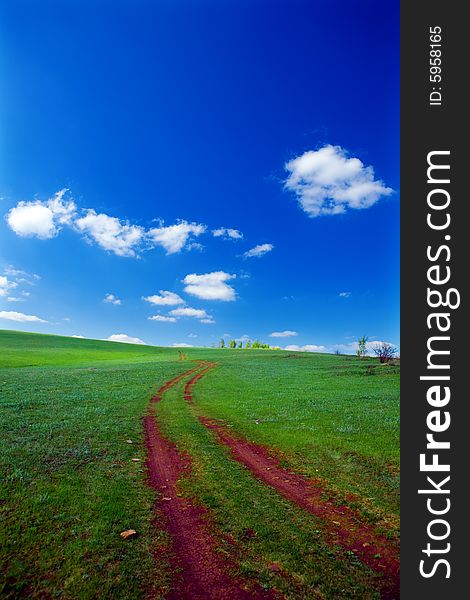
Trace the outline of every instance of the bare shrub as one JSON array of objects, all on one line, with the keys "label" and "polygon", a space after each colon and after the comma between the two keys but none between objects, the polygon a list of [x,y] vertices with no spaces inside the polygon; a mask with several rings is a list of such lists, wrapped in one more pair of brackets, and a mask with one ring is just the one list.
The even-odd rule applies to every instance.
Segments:
[{"label": "bare shrub", "polygon": [[396,357],[398,352],[397,348],[386,342],[382,342],[381,344],[373,348],[374,353],[379,359],[381,363],[385,363],[391,361]]}]

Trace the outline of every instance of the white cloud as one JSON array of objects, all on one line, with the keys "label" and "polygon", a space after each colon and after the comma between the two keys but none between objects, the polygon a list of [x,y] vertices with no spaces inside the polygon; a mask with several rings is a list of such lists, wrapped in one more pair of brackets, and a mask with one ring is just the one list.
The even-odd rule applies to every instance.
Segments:
[{"label": "white cloud", "polygon": [[170,311],[170,315],[178,317],[192,317],[201,319],[205,319],[210,318],[206,311],[202,309],[197,309],[189,307],[180,308],[174,309]]},{"label": "white cloud", "polygon": [[222,271],[217,271],[200,275],[196,274],[190,274],[185,277],[183,283],[187,286],[183,289],[187,293],[202,299],[209,300],[234,301],[236,297],[235,290],[230,286],[226,282],[237,277]]},{"label": "white cloud", "polygon": [[200,252],[202,252],[204,248],[204,245],[198,242],[192,241],[190,242],[188,242],[186,246],[186,250],[190,251],[191,250],[196,250]]},{"label": "white cloud", "polygon": [[54,237],[57,234],[58,230],[54,223],[54,219],[52,211],[46,206],[40,202],[19,202],[18,205],[10,210],[7,215],[7,221],[9,226],[17,235],[25,237],[30,236],[36,236],[41,239],[46,239]]},{"label": "white cloud", "polygon": [[6,219],[9,226],[17,235],[24,237],[37,237],[40,239],[50,239],[57,235],[62,225],[70,224],[76,212],[76,206],[73,200],[64,201],[63,197],[68,190],[64,189],[56,193],[53,197],[46,201],[19,202],[16,207],[10,209],[6,216]]},{"label": "white cloud", "polygon": [[165,249],[167,254],[177,253],[181,251],[192,236],[197,237],[206,231],[206,226],[201,224],[194,223],[190,223],[184,220],[180,220],[177,224],[169,226],[161,226],[157,228],[153,228],[148,231],[148,236],[151,240]]},{"label": "white cloud", "polygon": [[136,256],[136,251],[143,238],[144,232],[143,228],[135,225],[131,225],[127,222],[122,223],[118,218],[109,216],[102,213],[98,214],[92,209],[88,209],[86,215],[80,218],[75,221],[75,226],[78,231],[84,234],[88,241],[92,240],[105,249],[119,256],[128,256],[132,257]]},{"label": "white cloud", "polygon": [[[358,347],[358,341],[353,341],[345,344],[335,344],[331,346],[331,351],[338,351],[344,354],[356,354]],[[374,356],[373,350],[378,347],[385,343],[387,343],[396,348],[396,345],[390,342],[385,342],[377,340],[373,341],[368,341],[366,344],[366,348],[370,356]]]},{"label": "white cloud", "polygon": [[[397,346],[396,345],[390,342],[376,340],[374,341],[370,341],[366,343],[366,348],[372,353],[374,349],[378,348],[384,344],[387,344],[395,348]],[[356,351],[357,349],[357,342],[356,344]]]},{"label": "white cloud", "polygon": [[121,333],[122,334],[113,334],[108,337],[105,341],[109,341],[126,343],[133,344],[146,345],[146,343],[142,340],[140,338],[134,337],[129,336]]},{"label": "white cloud", "polygon": [[[11,302],[23,302],[31,295],[29,291],[21,290],[21,286],[25,284],[31,285],[35,285],[36,281],[40,279],[39,275],[31,274],[19,269],[16,269],[10,265],[3,270],[4,275],[0,275],[0,297],[5,297],[6,301]],[[15,295],[11,294],[15,289]]]},{"label": "white cloud", "polygon": [[80,335],[73,335],[71,336],[72,338],[85,339],[84,336]]},{"label": "white cloud", "polygon": [[[78,209],[73,199],[64,199],[68,189],[62,189],[46,201],[21,201],[6,214],[6,220],[9,226],[17,235],[25,237],[32,236],[42,239],[54,238],[66,224],[77,233],[81,233],[88,242],[97,244],[102,248],[119,256],[136,257],[140,252],[160,245],[169,254],[179,253],[183,250],[201,250],[205,247],[197,241],[198,237],[207,232],[207,228],[205,224],[179,219],[175,224],[166,226],[162,220],[158,220],[158,226],[148,228],[99,212],[92,208]],[[233,228],[220,227],[212,230],[212,236],[233,240],[243,240],[243,232]],[[12,268],[16,275],[23,272]]]},{"label": "white cloud", "polygon": [[325,346],[321,345],[308,344],[303,346],[295,345],[289,345],[284,348],[285,350],[292,351],[315,352],[326,352],[327,348]]},{"label": "white cloud", "polygon": [[204,318],[200,320],[201,323],[206,324],[214,324],[216,322],[213,318],[209,317],[210,318]]},{"label": "white cloud", "polygon": [[34,273],[29,273],[23,270],[17,269],[11,265],[10,265],[3,270],[5,275],[17,278],[21,278],[21,281],[33,280],[37,280],[41,279],[40,276]]},{"label": "white cloud", "polygon": [[23,313],[12,311],[0,311],[0,318],[3,319],[15,321],[20,322],[31,322],[48,323],[48,321],[34,315],[28,315]]},{"label": "white cloud", "polygon": [[143,297],[143,300],[155,305],[173,305],[184,304],[184,300],[177,294],[170,291],[160,290],[160,295],[154,295]]},{"label": "white cloud", "polygon": [[299,334],[295,331],[287,330],[280,332],[271,332],[270,337],[278,338],[293,337],[298,335]]},{"label": "white cloud", "polygon": [[356,342],[352,342],[345,344],[341,343],[332,345],[332,351],[338,351],[345,354],[355,354],[358,348],[358,345],[357,340]]},{"label": "white cloud", "polygon": [[103,300],[103,302],[108,303],[115,305],[121,305],[122,301],[117,297],[113,294],[108,293]]},{"label": "white cloud", "polygon": [[193,345],[185,343],[174,343],[173,342],[172,347],[181,348],[188,348],[193,347]]},{"label": "white cloud", "polygon": [[[20,202],[6,214],[6,220],[11,229],[19,236],[35,236],[41,239],[48,239],[56,236],[63,225],[68,225],[78,232],[84,234],[86,240],[96,243],[103,248],[119,256],[135,257],[144,244],[148,247],[156,244],[162,246],[168,254],[180,252],[185,246],[189,249],[202,249],[202,245],[192,240],[206,231],[206,225],[179,220],[175,225],[154,227],[149,230],[103,213],[98,213],[93,209],[83,209],[81,217],[73,200],[65,201],[64,196],[68,189],[58,191],[50,200],[43,201]],[[227,230],[231,236],[236,235],[236,230]]]},{"label": "white cloud", "polygon": [[76,204],[72,199],[64,201],[63,199],[65,195],[69,190],[65,188],[55,193],[53,197],[47,201],[47,206],[53,213],[55,221],[61,225],[67,224],[71,223],[76,213]]},{"label": "white cloud", "polygon": [[17,283],[9,280],[6,276],[0,276],[0,296],[4,296],[7,295],[8,291],[17,287]]},{"label": "white cloud", "polygon": [[162,315],[157,315],[159,314],[148,317],[148,321],[149,320],[160,322],[176,322],[177,319],[174,317],[170,317]]},{"label": "white cloud", "polygon": [[341,292],[339,293],[339,297],[344,298],[349,298],[351,296],[351,292],[347,291],[348,292]]},{"label": "white cloud", "polygon": [[252,339],[252,337],[245,334],[238,338],[235,338],[237,342],[242,341],[242,342],[251,341]]},{"label": "white cloud", "polygon": [[188,335],[189,338],[197,338],[198,336],[196,334],[190,333]]},{"label": "white cloud", "polygon": [[212,230],[212,235],[215,237],[221,237],[225,239],[232,239],[236,240],[243,239],[243,233],[236,229],[220,227],[220,228]]},{"label": "white cloud", "polygon": [[348,209],[362,209],[370,207],[378,201],[381,197],[390,195],[394,190],[385,186],[383,181],[375,179],[373,166],[366,166],[357,158],[350,158],[344,149],[339,146],[327,145],[316,151],[308,151],[285,164],[285,168],[290,173],[285,182],[285,187],[295,193],[302,208],[311,217],[344,213]]},{"label": "white cloud", "polygon": [[260,257],[269,252],[273,250],[274,247],[273,244],[266,243],[255,246],[254,248],[253,248],[249,250],[242,255],[245,258],[256,257]]},{"label": "white cloud", "polygon": [[[165,225],[162,220],[158,220],[158,226],[149,228],[133,224],[127,220],[122,220],[104,213],[99,213],[93,208],[78,209],[73,199],[65,199],[68,189],[62,189],[47,200],[21,201],[7,212],[6,218],[8,225],[17,235],[25,237],[32,236],[42,239],[54,238],[66,224],[73,231],[83,235],[84,239],[90,243],[95,243],[102,248],[119,256],[130,257],[137,257],[141,251],[150,249],[159,245],[169,254],[179,253],[183,250],[201,250],[205,247],[196,239],[209,230],[205,224],[179,219],[172,225]],[[234,240],[243,240],[243,232],[233,228],[220,227],[210,231],[213,237]],[[245,256],[260,256],[273,248],[272,244],[263,244],[249,251]],[[16,275],[24,272],[11,268]],[[36,274],[28,277],[37,278]]]}]

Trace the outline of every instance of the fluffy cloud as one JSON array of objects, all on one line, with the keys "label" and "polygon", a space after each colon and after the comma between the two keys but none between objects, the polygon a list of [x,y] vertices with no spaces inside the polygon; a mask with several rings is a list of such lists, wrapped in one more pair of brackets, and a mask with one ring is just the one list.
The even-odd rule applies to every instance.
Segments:
[{"label": "fluffy cloud", "polygon": [[144,341],[139,338],[135,337],[131,337],[125,334],[120,333],[122,334],[113,334],[108,337],[105,341],[109,341],[127,343],[132,344],[147,345]]},{"label": "fluffy cloud", "polygon": [[121,299],[120,299],[113,294],[107,294],[103,300],[103,302],[108,303],[115,305],[121,305]]},{"label": "fluffy cloud", "polygon": [[326,352],[327,350],[326,346],[320,345],[308,344],[303,346],[295,345],[289,345],[285,347],[285,350],[292,351],[315,352]]},{"label": "fluffy cloud", "polygon": [[201,323],[206,324],[215,324],[216,321],[213,318],[209,317],[208,318],[204,318],[200,320]]},{"label": "fluffy cloud", "polygon": [[293,337],[298,335],[299,334],[295,331],[287,330],[280,332],[271,332],[270,337],[278,338]]},{"label": "fluffy cloud", "polygon": [[171,317],[160,315],[156,314],[158,315],[155,315],[148,317],[148,321],[149,320],[160,322],[176,322],[177,319],[175,317]]},{"label": "fluffy cloud", "polygon": [[9,226],[17,235],[24,237],[37,237],[41,239],[50,239],[57,235],[63,224],[70,224],[76,212],[76,206],[73,200],[64,201],[64,195],[69,190],[63,189],[56,193],[53,197],[46,201],[19,202],[16,207],[10,209],[6,216],[6,219]]},{"label": "fluffy cloud", "polygon": [[201,319],[205,319],[210,318],[206,311],[202,309],[197,309],[189,307],[180,308],[174,309],[170,311],[170,315],[177,317],[192,317]]},{"label": "fluffy cloud", "polygon": [[260,257],[269,252],[273,250],[274,246],[272,244],[266,243],[258,245],[244,253],[243,256],[245,258],[256,257]]},{"label": "fluffy cloud", "polygon": [[159,293],[161,295],[154,295],[143,297],[144,300],[152,304],[157,305],[161,305],[166,306],[173,305],[184,304],[184,300],[178,295],[170,291],[160,290]]},{"label": "fluffy cloud", "polygon": [[233,301],[236,297],[235,290],[229,285],[226,282],[235,278],[237,276],[221,271],[204,274],[190,274],[185,277],[183,281],[186,287],[184,288],[185,292],[196,297],[207,300]]},{"label": "fluffy cloud", "polygon": [[128,256],[132,257],[136,256],[136,250],[144,237],[144,229],[138,226],[132,225],[126,222],[122,223],[118,218],[109,216],[102,213],[98,214],[92,209],[88,209],[85,216],[75,220],[74,224],[77,230],[85,235],[86,239],[94,241],[103,248],[119,256]]},{"label": "fluffy cloud", "polygon": [[[77,232],[82,233],[89,242],[94,242],[106,250],[120,256],[135,257],[143,247],[162,246],[168,254],[180,252],[185,246],[190,249],[203,247],[192,239],[206,232],[205,225],[180,220],[174,225],[146,229],[103,213],[98,213],[93,209],[85,209],[79,212],[73,200],[64,200],[64,196],[68,190],[62,189],[47,201],[20,202],[7,213],[6,219],[9,226],[18,236],[33,236],[43,239],[49,239],[57,235],[63,225],[68,225]],[[229,237],[237,234],[236,230],[226,230]]]},{"label": "fluffy cloud", "polygon": [[348,292],[341,292],[339,293],[339,297],[344,298],[349,298],[351,296],[351,292],[347,291]]},{"label": "fluffy cloud", "polygon": [[[50,239],[57,235],[63,226],[67,225],[74,231],[83,235],[88,242],[97,244],[102,248],[119,256],[136,257],[140,251],[147,250],[160,245],[168,255],[178,253],[184,250],[203,250],[203,245],[197,241],[198,237],[207,232],[207,225],[181,219],[172,225],[166,225],[160,220],[157,227],[146,228],[104,213],[99,213],[91,207],[78,210],[73,199],[65,199],[68,189],[62,189],[47,201],[21,201],[6,214],[6,220],[9,226],[17,235],[25,237],[31,236],[43,239]],[[243,233],[233,228],[220,227],[211,231],[213,236],[233,240],[243,240]]]},{"label": "fluffy cloud", "polygon": [[235,229],[222,227],[217,229],[212,230],[213,237],[221,237],[225,239],[232,239],[236,240],[243,239],[243,233]]},{"label": "fluffy cloud", "polygon": [[187,243],[190,238],[197,237],[206,231],[206,226],[201,224],[194,223],[190,223],[184,220],[180,220],[177,224],[169,226],[162,226],[157,228],[153,228],[148,231],[148,237],[155,243],[162,246],[166,251],[167,254],[173,254],[181,251]]},{"label": "fluffy cloud", "polygon": [[85,339],[84,336],[80,335],[77,335],[75,334],[70,337],[80,339]]},{"label": "fluffy cloud", "polygon": [[34,315],[30,315],[19,312],[11,311],[0,311],[0,318],[3,319],[20,322],[32,322],[47,323],[49,322]]},{"label": "fluffy cloud", "polygon": [[316,151],[308,151],[287,163],[285,167],[289,174],[285,182],[285,187],[295,193],[302,208],[311,217],[344,213],[348,209],[362,209],[370,207],[378,201],[381,197],[390,195],[393,190],[385,185],[383,181],[375,179],[373,166],[366,166],[357,158],[350,158],[344,149],[338,146],[327,145]]},{"label": "fluffy cloud", "polygon": [[193,345],[185,343],[174,343],[173,342],[172,347],[179,348],[189,348],[193,347]]}]

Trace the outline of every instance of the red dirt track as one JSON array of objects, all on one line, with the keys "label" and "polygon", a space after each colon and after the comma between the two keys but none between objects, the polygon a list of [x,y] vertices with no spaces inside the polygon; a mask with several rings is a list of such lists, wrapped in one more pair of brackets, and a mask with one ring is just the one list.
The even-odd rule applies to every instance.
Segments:
[{"label": "red dirt track", "polygon": [[[221,422],[198,416],[201,423],[216,433],[220,442],[229,448],[233,458],[247,467],[259,480],[275,489],[278,493],[301,508],[324,520],[329,541],[353,552],[357,558],[381,575],[381,597],[387,600],[398,599],[400,595],[399,582],[399,545],[377,533],[371,525],[363,522],[359,514],[346,505],[340,505],[329,499],[325,499],[326,491],[321,481],[311,481],[280,466],[278,459],[270,455],[266,448],[232,435]],[[202,376],[216,365],[209,363],[206,368],[198,372],[185,386],[185,399],[192,404],[191,388]]]},{"label": "red dirt track", "polygon": [[[200,365],[205,367],[195,375],[185,384],[184,393],[185,400],[192,404],[192,399],[191,390],[194,385],[209,371],[216,367],[216,363],[207,363]],[[186,373],[189,374],[190,372]]]},{"label": "red dirt track", "polygon": [[171,538],[171,563],[176,573],[168,596],[168,600],[241,600],[275,598],[274,594],[265,592],[259,588],[251,589],[243,581],[230,577],[229,572],[232,565],[217,552],[215,540],[210,533],[205,510],[201,507],[192,504],[190,500],[178,496],[178,481],[184,473],[189,471],[191,467],[190,459],[181,455],[174,444],[165,439],[160,432],[155,416],[154,404],[162,398],[163,393],[182,379],[202,367],[198,366],[173,379],[165,384],[151,401],[149,413],[144,419],[144,425],[148,455],[147,464],[149,476],[149,485],[157,491],[160,496],[155,508],[165,515],[166,528]]}]

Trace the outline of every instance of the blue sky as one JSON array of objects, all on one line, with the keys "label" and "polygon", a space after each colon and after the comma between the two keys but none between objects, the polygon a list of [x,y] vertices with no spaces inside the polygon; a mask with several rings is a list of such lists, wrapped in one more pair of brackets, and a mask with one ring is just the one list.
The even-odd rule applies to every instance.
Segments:
[{"label": "blue sky", "polygon": [[111,1],[3,1],[0,34],[3,87],[0,111],[0,328],[100,338],[121,334],[158,345],[210,345],[224,335],[255,338],[280,346],[294,345],[313,350],[348,349],[360,335],[399,344],[399,2],[345,1]]}]

